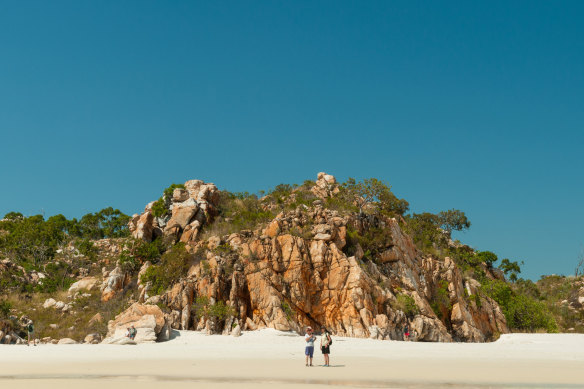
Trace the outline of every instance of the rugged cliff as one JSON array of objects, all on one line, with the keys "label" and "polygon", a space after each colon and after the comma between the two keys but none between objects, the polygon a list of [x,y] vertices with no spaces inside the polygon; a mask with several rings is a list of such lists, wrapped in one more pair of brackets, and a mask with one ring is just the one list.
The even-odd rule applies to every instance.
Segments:
[{"label": "rugged cliff", "polygon": [[[408,322],[418,341],[488,341],[508,331],[505,318],[497,304],[479,291],[479,282],[463,274],[451,258],[440,259],[421,253],[402,228],[403,220],[364,212],[344,212],[330,208],[340,190],[334,177],[320,172],[307,197],[297,189],[277,201],[286,204],[274,218],[258,225],[256,229],[245,229],[223,234],[214,225],[231,221],[229,217],[219,221],[216,217],[221,214],[221,196],[216,186],[197,180],[188,181],[163,200],[168,212],[156,216],[151,202],[141,215],[134,215],[129,225],[134,237],[147,241],[162,239],[168,244],[184,242],[187,254],[185,270],[179,279],[165,291],[154,290],[152,281],[142,282],[151,267],[161,266],[145,263],[140,270],[140,302],[160,304],[168,308],[167,321],[173,328],[194,329],[228,333],[235,329],[253,329],[262,327],[301,331],[303,326],[326,327],[336,335],[388,339],[403,339],[403,328]],[[103,299],[107,300],[125,285],[126,274],[119,265],[104,283]],[[215,306],[223,302],[232,315],[201,314],[200,305]],[[354,236],[363,236],[375,232],[376,252],[368,252]],[[278,208],[272,202],[260,202],[267,211]]]}]

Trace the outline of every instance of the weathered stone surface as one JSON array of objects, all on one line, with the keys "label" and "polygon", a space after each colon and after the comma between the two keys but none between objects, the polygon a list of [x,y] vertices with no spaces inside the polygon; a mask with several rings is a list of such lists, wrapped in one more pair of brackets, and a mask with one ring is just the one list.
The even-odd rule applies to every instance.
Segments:
[{"label": "weathered stone surface", "polygon": [[142,215],[134,215],[129,224],[129,228],[134,238],[144,240],[148,242],[152,240],[153,236],[154,226],[154,217],[150,210],[146,210]]},{"label": "weathered stone surface", "polygon": [[173,228],[179,227],[180,229],[184,229],[188,225],[199,209],[199,206],[195,200],[191,199],[182,203],[176,203],[172,210],[172,216],[166,226],[165,230],[169,230]]},{"label": "weathered stone surface", "polygon": [[93,277],[86,277],[76,282],[71,285],[68,291],[69,294],[72,295],[78,292],[85,291],[90,291],[97,287],[97,286],[99,282],[97,278]]},{"label": "weathered stone surface", "polygon": [[174,202],[182,202],[186,201],[189,197],[189,191],[183,188],[176,188],[175,190],[174,188],[172,200]]},{"label": "weathered stone surface", "polygon": [[280,228],[279,221],[276,219],[269,224],[268,225],[265,230],[265,235],[271,238],[276,237],[280,232]]},{"label": "weathered stone surface", "polygon": [[46,308],[54,307],[56,304],[57,303],[55,299],[51,298],[48,299],[47,298],[43,304],[43,307]]},{"label": "weathered stone surface", "polygon": [[101,323],[104,320],[102,315],[100,314],[102,313],[97,313],[89,320],[88,325],[91,326],[97,323]]},{"label": "weathered stone surface", "polygon": [[312,188],[312,192],[317,196],[321,198],[326,198],[331,197],[339,192],[338,184],[334,176],[327,174],[323,172],[319,172],[317,178],[316,185]]},{"label": "weathered stone surface", "polygon": [[159,333],[162,331],[166,323],[164,315],[160,308],[154,305],[147,305],[135,303],[125,311],[120,314],[113,320],[108,323],[108,333],[104,343],[109,343],[117,339],[125,336],[127,329],[133,324],[137,330],[136,338],[134,339],[136,343],[151,343],[156,341]]},{"label": "weathered stone surface", "polygon": [[115,296],[115,294],[122,290],[130,281],[129,274],[123,271],[121,267],[118,262],[116,267],[109,274],[107,280],[103,283],[102,288],[102,301],[106,302]]},{"label": "weathered stone surface", "polygon": [[186,330],[190,328],[191,308],[194,301],[194,290],[192,281],[182,281],[182,282],[175,284],[168,293],[163,296],[163,300],[169,308],[174,310],[179,313],[173,318],[173,322],[176,323],[176,328]]},{"label": "weathered stone surface", "polygon": [[101,342],[102,338],[100,334],[98,333],[91,333],[93,334],[88,334],[84,339],[84,343],[95,344],[97,344]]},{"label": "weathered stone surface", "polygon": [[119,336],[121,337],[111,338],[106,338],[100,343],[105,344],[126,345],[137,345],[137,342],[129,338],[124,336]]}]

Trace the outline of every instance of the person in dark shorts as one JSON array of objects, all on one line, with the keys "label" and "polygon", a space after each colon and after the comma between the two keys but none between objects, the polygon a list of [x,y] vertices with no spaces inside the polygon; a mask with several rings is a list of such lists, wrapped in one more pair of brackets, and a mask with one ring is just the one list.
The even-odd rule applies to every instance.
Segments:
[{"label": "person in dark shorts", "polygon": [[329,356],[330,352],[330,346],[332,342],[332,340],[329,331],[325,328],[324,331],[320,341],[321,351],[324,356],[325,363],[324,366],[326,367],[330,366]]},{"label": "person in dark shorts", "polygon": [[[313,364],[314,342],[317,338],[314,336],[312,328],[309,326],[306,331],[305,339],[306,345],[305,349],[306,361],[306,366],[311,366],[313,366]],[[309,359],[310,361],[310,365],[309,364]]]}]

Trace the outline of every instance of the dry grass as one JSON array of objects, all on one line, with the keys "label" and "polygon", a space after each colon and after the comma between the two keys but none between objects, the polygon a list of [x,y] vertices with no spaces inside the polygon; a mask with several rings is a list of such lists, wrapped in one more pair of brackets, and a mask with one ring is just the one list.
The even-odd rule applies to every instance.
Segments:
[{"label": "dry grass", "polygon": [[[50,295],[46,294],[33,294],[32,296],[16,295],[9,296],[7,300],[12,304],[14,313],[19,317],[24,315],[33,321],[35,326],[35,337],[39,338],[50,337],[54,339],[69,338],[79,341],[83,340],[88,333],[99,333],[104,337],[107,332],[107,323],[128,306],[128,302],[133,294],[131,290],[119,294],[111,300],[105,303],[101,301],[101,293],[97,291],[86,292],[90,296],[80,297],[75,300],[70,299],[65,291],[55,293]],[[57,301],[62,301],[72,305],[70,312],[63,312],[52,307],[44,309],[42,305],[47,298],[53,298]],[[102,321],[89,324],[89,320],[98,313],[102,314]],[[58,328],[52,328],[50,324],[56,324]]]}]

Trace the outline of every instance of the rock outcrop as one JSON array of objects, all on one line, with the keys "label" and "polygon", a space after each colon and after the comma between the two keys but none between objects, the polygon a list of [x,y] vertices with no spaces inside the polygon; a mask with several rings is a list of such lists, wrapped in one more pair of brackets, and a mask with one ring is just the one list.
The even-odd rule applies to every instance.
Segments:
[{"label": "rock outcrop", "polygon": [[162,197],[171,214],[163,217],[155,217],[152,210],[153,203],[149,203],[141,215],[134,214],[129,224],[129,228],[133,236],[138,239],[142,239],[149,242],[155,236],[163,234],[168,237],[187,243],[195,241],[200,230],[207,222],[211,221],[216,213],[216,208],[219,198],[219,191],[213,183],[205,183],[200,180],[190,180],[185,183],[183,188],[176,188],[170,198]]},{"label": "rock outcrop", "polygon": [[45,274],[36,271],[32,271],[28,272],[21,266],[14,263],[10,259],[6,258],[7,259],[0,260],[0,273],[3,277],[12,279],[14,283],[15,282],[21,284],[33,284],[31,285],[41,284],[46,277]]},{"label": "rock outcrop", "polygon": [[130,275],[122,269],[121,265],[118,262],[116,266],[111,272],[109,272],[108,277],[104,282],[102,286],[102,301],[106,302],[113,298],[118,292],[122,291],[124,287],[128,285],[130,281]]},{"label": "rock outcrop", "polygon": [[162,310],[157,305],[148,305],[135,303],[126,310],[117,316],[113,320],[108,323],[108,331],[107,336],[102,343],[108,344],[113,343],[117,344],[124,343],[124,339],[128,328],[133,325],[138,330],[134,342],[137,343],[152,343],[157,341],[168,340],[170,330]]},{"label": "rock outcrop", "polygon": [[[168,326],[179,329],[204,329],[210,332],[221,331],[217,317],[200,316],[192,307],[199,295],[208,298],[211,303],[224,302],[236,315],[223,323],[224,334],[265,327],[299,331],[308,325],[318,328],[327,328],[337,335],[383,339],[403,339],[403,327],[408,323],[417,341],[486,341],[508,331],[504,315],[494,301],[478,292],[480,285],[476,280],[465,278],[453,261],[448,258],[441,260],[421,253],[396,219],[360,214],[343,214],[323,207],[324,201],[340,192],[335,177],[320,172],[315,185],[310,191],[315,199],[312,206],[301,205],[279,214],[263,228],[253,231],[245,230],[225,236],[212,236],[203,242],[199,238],[199,230],[212,220],[217,203],[218,193],[215,185],[196,180],[185,182],[185,189],[176,189],[169,200],[172,213],[168,220],[153,220],[153,229],[160,228],[163,235],[185,243],[189,251],[199,256],[182,280],[156,299],[169,307]],[[385,244],[373,258],[366,259],[364,249],[355,241],[348,247],[348,228],[364,233],[370,229],[383,230]],[[414,302],[415,309],[406,310],[398,303],[405,300]],[[444,306],[437,310],[432,302],[440,295]],[[147,286],[143,285],[140,301],[147,301]],[[151,211],[146,206],[146,212],[134,220],[151,220],[143,215]],[[148,234],[133,234],[148,241]],[[135,221],[134,232],[140,231],[139,223]]]},{"label": "rock outcrop", "polygon": [[78,292],[85,291],[90,291],[97,287],[99,283],[98,279],[95,277],[85,277],[80,280],[76,282],[71,285],[68,291],[69,295],[73,295]]},{"label": "rock outcrop", "polygon": [[316,185],[312,188],[312,192],[318,197],[325,199],[333,196],[339,192],[338,184],[335,177],[320,171],[317,176]]}]

